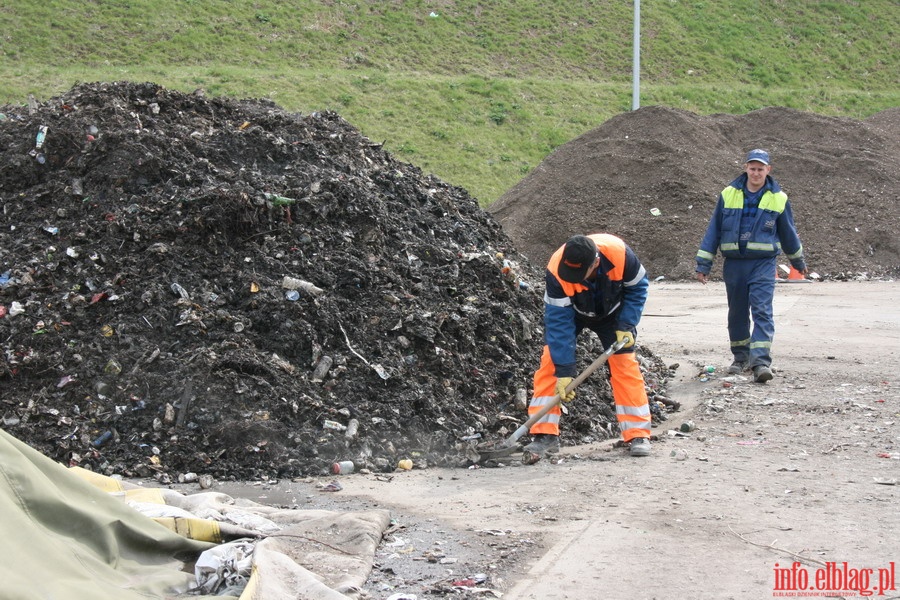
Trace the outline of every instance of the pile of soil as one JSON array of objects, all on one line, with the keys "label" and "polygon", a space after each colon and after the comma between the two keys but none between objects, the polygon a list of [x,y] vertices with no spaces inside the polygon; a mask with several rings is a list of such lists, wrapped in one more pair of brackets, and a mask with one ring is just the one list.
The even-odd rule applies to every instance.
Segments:
[{"label": "pile of soil", "polygon": [[[652,278],[682,279],[693,277],[696,253],[721,189],[740,173],[748,150],[766,148],[772,158],[772,175],[788,193],[809,268],[824,279],[872,279],[900,275],[900,205],[895,198],[900,187],[900,108],[889,109],[862,120],[828,117],[780,107],[766,108],[745,114],[701,116],[682,110],[650,106],[613,117],[600,126],[557,149],[530,174],[489,208],[519,250],[534,262],[542,266],[561,242],[574,233],[610,232],[618,235],[633,247]],[[712,275],[721,275],[720,257]]]},{"label": "pile of soil", "polygon": [[[472,465],[471,447],[484,440],[502,440],[518,426],[542,345],[542,273],[521,256],[494,218],[466,193],[395,159],[334,113],[292,114],[265,100],[234,100],[178,93],[148,83],[87,83],[45,103],[0,107],[0,347],[0,413],[5,430],[56,460],[101,472],[174,481],[194,472],[235,480],[325,473],[334,461],[352,460],[360,467],[389,472],[405,457],[419,465]],[[596,375],[584,384],[563,429],[565,443],[590,442],[618,435],[608,381]],[[648,348],[638,350],[651,396],[663,396],[670,372]],[[600,350],[590,337],[579,348],[584,366]],[[662,400],[653,403],[657,420],[665,418]]]}]

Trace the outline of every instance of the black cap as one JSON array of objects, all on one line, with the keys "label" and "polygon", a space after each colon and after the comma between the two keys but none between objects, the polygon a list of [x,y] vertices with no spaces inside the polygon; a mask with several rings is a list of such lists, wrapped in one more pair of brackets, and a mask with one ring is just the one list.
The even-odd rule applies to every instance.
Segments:
[{"label": "black cap", "polygon": [[598,252],[596,244],[589,237],[582,235],[577,235],[570,238],[566,243],[557,271],[559,277],[563,280],[570,283],[579,283],[585,280],[597,257]]}]

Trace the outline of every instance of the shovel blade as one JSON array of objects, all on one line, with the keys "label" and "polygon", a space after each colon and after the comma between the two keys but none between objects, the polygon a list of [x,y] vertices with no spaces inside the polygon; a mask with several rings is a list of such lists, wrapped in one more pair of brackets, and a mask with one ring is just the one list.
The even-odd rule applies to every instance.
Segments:
[{"label": "shovel blade", "polygon": [[475,462],[481,463],[487,460],[505,457],[522,450],[522,445],[515,441],[511,443],[507,440],[495,445],[483,444],[475,448],[475,450],[479,457]]}]

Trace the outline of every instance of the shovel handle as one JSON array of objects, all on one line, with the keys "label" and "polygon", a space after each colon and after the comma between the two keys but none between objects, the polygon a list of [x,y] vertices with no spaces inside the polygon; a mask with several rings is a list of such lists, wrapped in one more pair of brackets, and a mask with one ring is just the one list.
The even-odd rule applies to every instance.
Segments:
[{"label": "shovel handle", "polygon": [[[624,342],[617,341],[608,348],[577,376],[566,388],[567,393],[573,390],[577,387],[595,371],[606,362],[610,356],[624,347]],[[530,416],[527,421],[514,431],[508,439],[506,445],[512,445],[528,431],[533,425],[547,414],[551,410],[560,403],[561,397],[557,394],[553,400],[544,406],[537,412]]]}]

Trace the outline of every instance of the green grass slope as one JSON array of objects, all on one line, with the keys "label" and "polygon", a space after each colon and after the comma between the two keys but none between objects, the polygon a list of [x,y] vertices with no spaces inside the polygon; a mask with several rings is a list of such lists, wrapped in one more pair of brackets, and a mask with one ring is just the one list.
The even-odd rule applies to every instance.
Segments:
[{"label": "green grass slope", "polygon": [[[487,205],[516,183],[555,148],[632,106],[633,3],[619,0],[433,0],[284,1],[264,0],[17,0],[0,7],[0,103],[23,104],[30,93],[44,101],[81,81],[151,81],[182,92],[201,88],[212,95],[271,99],[289,111],[334,110],[397,156],[466,189]],[[900,30],[900,7],[895,0],[644,0],[641,6],[641,106],[660,104],[702,113],[742,113],[773,104],[824,114],[862,118],[900,103],[900,48],[893,34]]]}]

